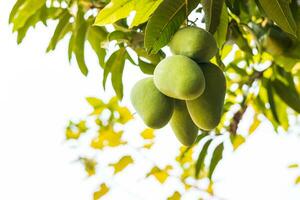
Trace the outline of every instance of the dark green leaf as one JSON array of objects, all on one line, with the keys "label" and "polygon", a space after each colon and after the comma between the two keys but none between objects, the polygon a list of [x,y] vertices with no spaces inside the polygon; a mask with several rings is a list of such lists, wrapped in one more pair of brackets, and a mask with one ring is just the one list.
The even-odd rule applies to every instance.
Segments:
[{"label": "dark green leaf", "polygon": [[275,102],[274,100],[273,89],[270,81],[268,80],[263,80],[266,82],[264,86],[265,86],[267,91],[268,99],[270,106],[271,111],[273,116],[276,121],[276,122],[280,123],[278,115],[276,108]]},{"label": "dark green leaf", "polygon": [[204,145],[201,150],[198,157],[195,168],[195,177],[198,178],[199,176],[199,174],[202,168],[203,168],[205,156],[207,155],[208,148],[210,144],[212,141],[212,139],[209,139]]},{"label": "dark green leaf", "polygon": [[289,4],[290,2],[286,0],[259,0],[259,2],[265,12],[270,19],[277,23],[280,28],[296,37],[296,24],[290,9]]},{"label": "dark green leaf", "polygon": [[149,20],[146,28],[145,35],[145,46],[148,52],[156,54],[161,48],[167,44],[174,33],[178,30],[180,26],[192,10],[200,3],[196,0],[164,0],[159,6],[153,14]]},{"label": "dark green leaf", "polygon": [[222,143],[218,145],[214,151],[212,157],[210,165],[209,170],[208,178],[211,179],[214,171],[217,165],[222,158],[222,156],[224,148],[224,144]]},{"label": "dark green leaf", "polygon": [[205,18],[206,30],[212,33],[213,34],[215,33],[220,23],[221,19],[222,8],[224,3],[224,0],[202,0],[203,9],[205,13]]},{"label": "dark green leaf", "polygon": [[300,113],[300,100],[299,95],[296,94],[289,88],[290,87],[281,81],[277,79],[276,79],[272,81],[272,85],[274,88],[279,97],[283,100],[286,104],[297,112]]}]

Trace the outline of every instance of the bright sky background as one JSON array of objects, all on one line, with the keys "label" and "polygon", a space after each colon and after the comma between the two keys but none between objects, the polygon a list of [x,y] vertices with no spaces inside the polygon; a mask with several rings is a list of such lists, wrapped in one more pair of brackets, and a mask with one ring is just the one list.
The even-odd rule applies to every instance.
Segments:
[{"label": "bright sky background", "polygon": [[[97,187],[97,179],[87,179],[82,166],[74,161],[78,154],[64,142],[64,128],[69,120],[84,116],[90,111],[85,99],[86,96],[108,97],[112,95],[111,90],[104,93],[101,86],[102,72],[97,65],[96,58],[87,54],[88,63],[91,69],[88,77],[82,76],[75,64],[70,65],[67,60],[67,43],[60,44],[54,53],[44,54],[53,29],[53,25],[48,29],[39,25],[35,31],[31,31],[22,45],[18,46],[16,42],[16,35],[11,34],[11,28],[8,24],[8,15],[14,1],[0,1],[0,143],[0,199],[7,200],[18,200],[22,199],[35,200],[81,200],[90,199],[93,192]],[[215,176],[218,181],[215,188],[217,195],[227,200],[300,200],[300,187],[292,185],[299,172],[287,169],[289,163],[300,162],[300,138],[296,134],[282,135],[275,135],[269,123],[265,123],[249,138],[246,144],[241,147],[233,154],[228,153],[218,167]],[[110,193],[105,199],[163,199],[162,194],[168,194],[168,184],[162,187],[157,184],[154,179],[145,184],[127,183],[128,179],[122,178],[112,196]],[[158,131],[159,137],[157,155],[161,161],[166,159],[179,144],[168,127]],[[141,73],[133,67],[127,67],[124,78],[126,83],[124,104],[129,106],[128,96],[130,89],[135,81],[142,78]],[[130,174],[136,173],[132,168]],[[193,199],[193,197],[186,197],[186,199]]]}]

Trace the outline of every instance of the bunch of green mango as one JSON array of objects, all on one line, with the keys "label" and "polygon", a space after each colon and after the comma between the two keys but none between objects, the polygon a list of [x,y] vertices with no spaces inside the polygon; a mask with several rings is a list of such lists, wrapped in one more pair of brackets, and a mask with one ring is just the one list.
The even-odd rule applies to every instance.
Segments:
[{"label": "bunch of green mango", "polygon": [[136,83],[131,92],[131,100],[134,107],[143,120],[146,125],[155,129],[162,128],[169,122],[178,140],[184,145],[189,146],[193,144],[198,134],[199,129],[208,131],[214,129],[219,123],[221,118],[225,95],[226,85],[226,81],[223,72],[215,65],[208,61],[216,54],[218,50],[216,42],[214,38],[209,32],[197,27],[187,27],[181,29],[174,35],[169,44],[171,50],[174,55],[164,59],[156,66],[153,77],[143,79]]}]

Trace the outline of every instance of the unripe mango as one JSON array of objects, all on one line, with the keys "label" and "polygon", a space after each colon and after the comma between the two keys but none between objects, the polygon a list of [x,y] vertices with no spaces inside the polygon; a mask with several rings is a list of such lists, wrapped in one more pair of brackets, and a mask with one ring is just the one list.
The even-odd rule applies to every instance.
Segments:
[{"label": "unripe mango", "polygon": [[171,127],[175,134],[177,138],[183,145],[188,146],[189,146],[193,144],[197,136],[198,131],[198,127],[194,124],[191,118],[186,106],[186,102],[181,100],[176,100],[174,106],[174,112],[171,119],[170,123]]},{"label": "unripe mango", "polygon": [[175,33],[169,44],[169,46],[173,54],[179,55],[183,55],[191,58],[198,62],[207,62],[214,56],[215,56],[218,50],[217,44],[212,34],[208,32],[203,29],[196,27],[187,27],[181,29]]},{"label": "unripe mango", "polygon": [[132,89],[131,94],[131,101],[133,105],[137,112],[143,120],[146,125],[152,128],[156,129],[161,128],[167,124],[172,116],[173,113],[174,103],[173,99],[170,98],[161,93],[155,86],[153,82],[153,78],[146,78],[137,82]]},{"label": "unripe mango", "polygon": [[194,100],[187,101],[187,107],[193,121],[200,129],[205,130],[211,130],[215,128],[219,123],[221,118],[223,107],[226,89],[226,82],[225,77],[222,71],[216,66],[213,64],[209,63],[207,64],[201,64],[200,66],[203,72],[205,77],[206,85],[205,90],[201,96]]},{"label": "unripe mango", "polygon": [[205,79],[202,71],[198,64],[191,59],[185,56],[179,55],[174,55],[176,56],[171,56],[161,61],[156,67],[154,71],[154,83],[157,88],[164,94],[170,97],[183,100],[190,100],[194,99],[198,97],[203,93],[205,86]]}]

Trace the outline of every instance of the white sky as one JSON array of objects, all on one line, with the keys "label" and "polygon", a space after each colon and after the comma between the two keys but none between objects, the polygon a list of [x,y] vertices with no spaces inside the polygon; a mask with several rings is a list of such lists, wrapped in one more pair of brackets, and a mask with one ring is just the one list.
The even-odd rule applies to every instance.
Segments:
[{"label": "white sky", "polygon": [[[45,49],[52,33],[46,28],[40,26],[34,31],[30,31],[29,35],[21,46],[16,45],[16,39],[7,23],[9,11],[14,1],[0,1],[0,123],[0,199],[7,200],[27,199],[34,200],[64,200],[69,199],[76,200],[91,199],[91,194],[97,188],[97,179],[87,179],[84,170],[80,165],[73,162],[77,155],[64,141],[64,129],[69,119],[76,119],[87,114],[89,108],[84,99],[88,96],[108,97],[112,95],[111,91],[104,93],[101,86],[101,71],[97,65],[96,58],[87,54],[88,63],[91,67],[90,74],[87,78],[81,75],[76,65],[69,65],[67,58],[66,42],[60,45],[54,53],[45,54]],[[286,169],[290,163],[299,162],[300,142],[299,136],[291,135],[275,135],[269,123],[264,123],[257,131],[244,145],[233,154],[226,154],[225,158],[218,167],[215,175],[218,181],[215,188],[218,196],[228,200],[296,200],[300,199],[300,187],[293,186],[294,179],[300,172]],[[170,194],[172,181],[161,187],[152,179],[145,184],[135,183],[126,177],[119,179],[113,194],[109,194],[105,199],[163,199],[162,194]],[[168,128],[158,131],[159,138],[156,153],[160,160],[168,159],[179,144]],[[125,74],[125,105],[129,105],[128,96],[129,91],[134,82],[142,77],[141,73],[132,67],[127,67]],[[137,173],[132,169],[128,169],[130,174]],[[184,199],[194,199],[188,196]]]}]

